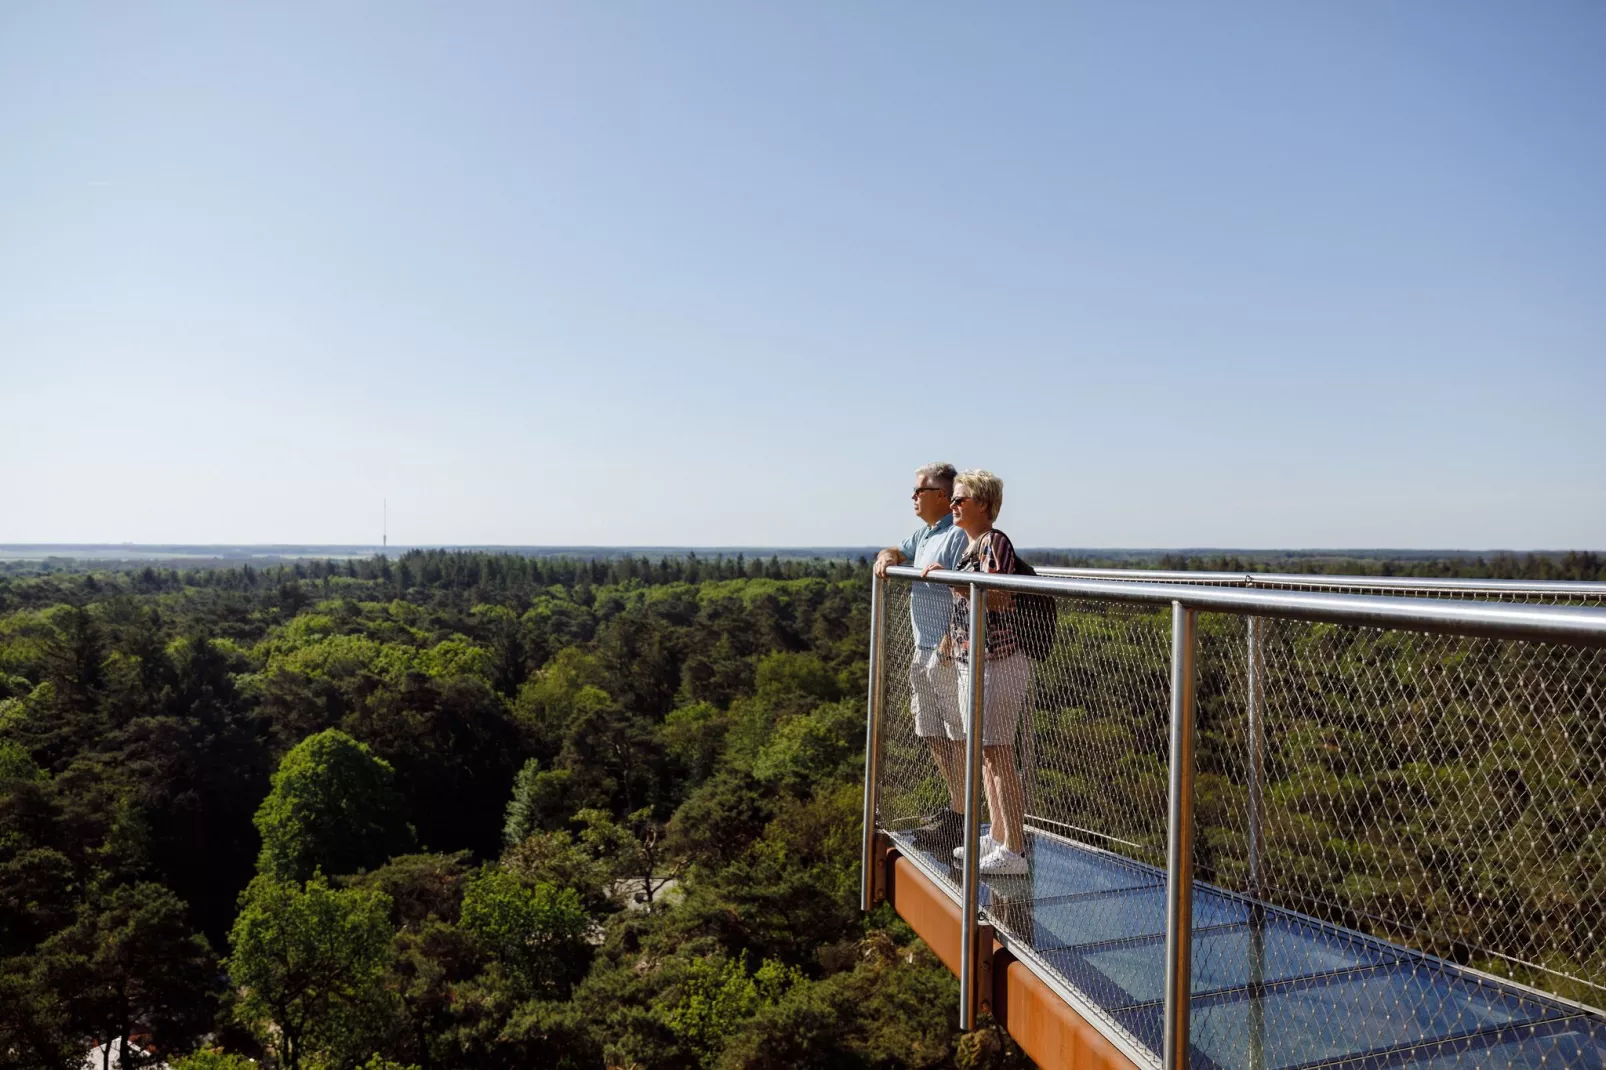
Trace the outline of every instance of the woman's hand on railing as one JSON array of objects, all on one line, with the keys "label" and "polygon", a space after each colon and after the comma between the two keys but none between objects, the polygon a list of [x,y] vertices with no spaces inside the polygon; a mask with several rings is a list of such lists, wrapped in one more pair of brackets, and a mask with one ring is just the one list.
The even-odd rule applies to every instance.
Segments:
[{"label": "woman's hand on railing", "polygon": [[928,576],[931,572],[943,569],[945,567],[939,562],[931,562],[923,568],[921,574],[922,578]]}]

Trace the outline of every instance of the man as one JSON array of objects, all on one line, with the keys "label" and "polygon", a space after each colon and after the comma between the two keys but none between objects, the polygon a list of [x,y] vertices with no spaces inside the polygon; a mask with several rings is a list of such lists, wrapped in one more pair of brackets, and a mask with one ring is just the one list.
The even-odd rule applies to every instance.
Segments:
[{"label": "man", "polygon": [[[947,587],[930,583],[913,583],[911,593],[911,623],[916,647],[910,668],[911,704],[917,735],[926,740],[949,791],[949,806],[914,832],[917,845],[935,850],[958,842],[963,827],[964,727],[958,700],[958,680],[952,661],[939,655],[939,646],[949,626],[953,602]],[[883,577],[888,566],[910,564],[919,569],[935,563],[948,570],[957,568],[969,539],[954,523],[950,508],[956,469],[948,463],[931,463],[917,470],[912,495],[914,510],[922,523],[900,546],[880,550],[874,564],[875,575]]]}]

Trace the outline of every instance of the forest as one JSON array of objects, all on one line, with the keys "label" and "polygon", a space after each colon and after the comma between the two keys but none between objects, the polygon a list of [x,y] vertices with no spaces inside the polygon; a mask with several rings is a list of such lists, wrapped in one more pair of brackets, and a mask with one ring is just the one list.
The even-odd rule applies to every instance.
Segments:
[{"label": "forest", "polygon": [[1021,1062],[996,1030],[959,1036],[955,981],[895,916],[856,909],[868,577],[863,562],[675,558],[592,561],[430,551],[400,557],[255,569],[17,570],[0,579],[0,1064],[22,1068],[79,1067],[94,1045],[130,1043],[124,1067],[146,1058],[182,1068],[277,1067],[580,1067],[985,1066]]},{"label": "forest", "polygon": [[[189,1070],[444,1067],[998,1067],[1030,1065],[995,1026],[959,1034],[956,982],[895,915],[856,907],[870,570],[861,560],[677,556],[580,559],[432,549],[370,559],[197,569],[10,563],[0,575],[0,1067],[78,1068],[96,1045],[125,1046],[124,1067],[144,1061]],[[1368,560],[1350,571],[1600,579],[1598,554]],[[1176,557],[1162,567],[1293,569],[1291,561]]]}]

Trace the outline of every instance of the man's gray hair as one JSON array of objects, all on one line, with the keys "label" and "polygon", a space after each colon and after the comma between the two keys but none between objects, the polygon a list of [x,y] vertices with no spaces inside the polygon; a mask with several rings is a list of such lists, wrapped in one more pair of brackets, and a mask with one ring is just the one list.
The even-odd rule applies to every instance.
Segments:
[{"label": "man's gray hair", "polygon": [[952,497],[954,483],[957,471],[954,465],[944,462],[935,462],[919,467],[916,471],[917,476],[942,490],[946,496]]}]

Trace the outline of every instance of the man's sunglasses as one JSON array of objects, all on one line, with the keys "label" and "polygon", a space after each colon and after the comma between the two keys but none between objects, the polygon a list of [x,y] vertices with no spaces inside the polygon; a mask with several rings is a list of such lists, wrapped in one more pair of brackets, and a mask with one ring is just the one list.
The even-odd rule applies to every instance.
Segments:
[{"label": "man's sunglasses", "polygon": [[940,488],[932,487],[920,487],[913,490],[911,496],[911,500],[918,499],[919,495],[926,492],[940,492]]}]

